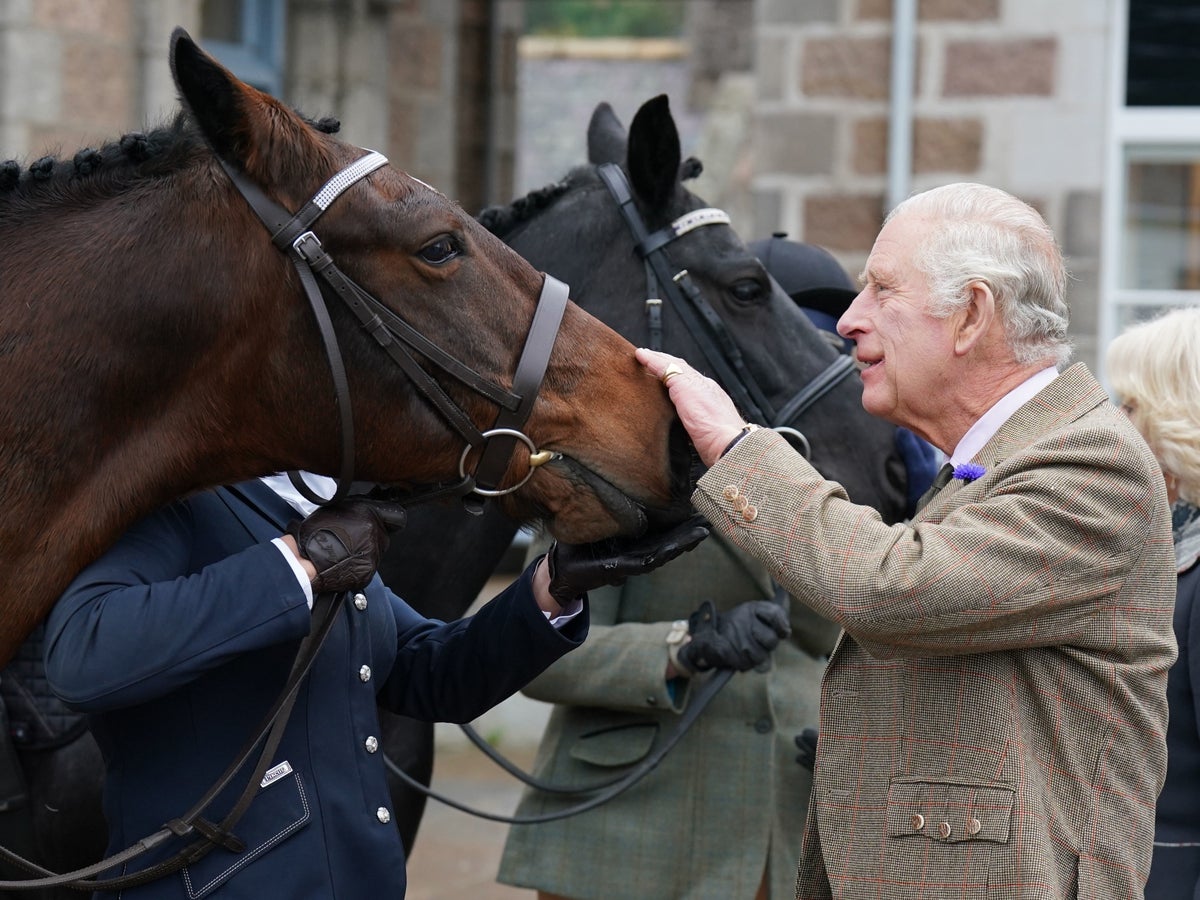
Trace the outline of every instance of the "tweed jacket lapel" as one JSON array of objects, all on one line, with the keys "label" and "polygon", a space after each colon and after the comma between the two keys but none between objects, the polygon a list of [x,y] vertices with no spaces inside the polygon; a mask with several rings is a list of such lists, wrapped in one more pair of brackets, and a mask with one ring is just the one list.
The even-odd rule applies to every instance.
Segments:
[{"label": "tweed jacket lapel", "polygon": [[1003,460],[1029,443],[1029,434],[1038,435],[1067,422],[1074,422],[1109,399],[1105,391],[1082,364],[1076,364],[1068,369],[1017,410],[977,455],[976,461],[988,468]]},{"label": "tweed jacket lapel", "polygon": [[[1001,427],[972,460],[985,468],[985,474],[972,483],[981,494],[989,487],[989,474],[1002,462],[1029,444],[1031,435],[1041,434],[1067,422],[1075,421],[1109,399],[1105,391],[1081,363],[1067,369],[1042,390],[1019,408]],[[958,504],[953,499],[967,485],[960,479],[954,478],[913,518],[914,522],[939,521]]]}]

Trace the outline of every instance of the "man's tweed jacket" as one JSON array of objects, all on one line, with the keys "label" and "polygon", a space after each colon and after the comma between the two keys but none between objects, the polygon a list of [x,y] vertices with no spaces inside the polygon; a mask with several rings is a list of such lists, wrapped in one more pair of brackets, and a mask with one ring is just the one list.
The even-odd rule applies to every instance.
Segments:
[{"label": "man's tweed jacket", "polygon": [[1169,513],[1161,472],[1144,442],[1083,366],[1076,364],[1020,408],[974,458],[986,472],[970,483],[954,479],[909,525],[885,526],[871,509],[851,505],[838,485],[823,480],[772,431],[753,432],[703,476],[693,500],[720,531],[766,562],[780,584],[846,629],[823,680],[818,757],[797,886],[797,898],[1086,898],[1116,900],[1140,898],[1149,866],[1155,804],[1165,772],[1166,674],[1177,653],[1171,624],[1175,584]]}]

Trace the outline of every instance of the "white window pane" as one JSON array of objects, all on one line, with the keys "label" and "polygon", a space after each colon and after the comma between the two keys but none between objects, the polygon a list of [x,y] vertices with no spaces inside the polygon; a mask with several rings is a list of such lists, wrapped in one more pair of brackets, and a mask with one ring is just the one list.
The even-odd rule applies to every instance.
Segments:
[{"label": "white window pane", "polygon": [[1189,149],[1173,148],[1168,152],[1157,153],[1147,149],[1130,151],[1126,173],[1126,201],[1122,225],[1124,249],[1120,288],[1138,290],[1200,290],[1200,148]]}]

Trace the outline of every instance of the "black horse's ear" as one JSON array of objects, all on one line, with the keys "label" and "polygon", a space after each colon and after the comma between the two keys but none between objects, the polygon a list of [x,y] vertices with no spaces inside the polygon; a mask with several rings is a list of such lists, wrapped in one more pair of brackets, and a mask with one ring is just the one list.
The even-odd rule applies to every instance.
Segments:
[{"label": "black horse's ear", "polygon": [[248,108],[249,88],[198,46],[183,28],[176,27],[170,38],[170,64],[181,102],[189,111],[216,154],[227,160],[244,166],[244,149],[251,144],[251,126]]},{"label": "black horse's ear", "polygon": [[608,102],[602,102],[596,106],[589,123],[587,134],[588,162],[593,165],[623,162],[626,154],[627,135],[624,128]]},{"label": "black horse's ear", "polygon": [[652,210],[663,207],[672,196],[677,186],[680,168],[681,154],[679,135],[669,108],[668,98],[664,93],[644,103],[638,111],[630,127],[626,165],[634,191]]}]

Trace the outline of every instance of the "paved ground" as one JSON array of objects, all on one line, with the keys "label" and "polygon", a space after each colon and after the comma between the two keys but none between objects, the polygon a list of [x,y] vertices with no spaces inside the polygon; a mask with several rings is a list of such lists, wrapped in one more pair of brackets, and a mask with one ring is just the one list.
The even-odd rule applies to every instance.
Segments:
[{"label": "paved ground", "polygon": [[[408,869],[408,900],[534,900],[536,893],[495,883],[495,875],[508,826],[473,817],[431,800],[422,821]],[[474,747],[454,746],[439,753],[435,765],[434,788],[471,805],[496,813],[511,814],[520,792],[518,782],[498,768]],[[534,753],[530,749],[523,753],[513,753],[510,758],[527,769]]]}]

